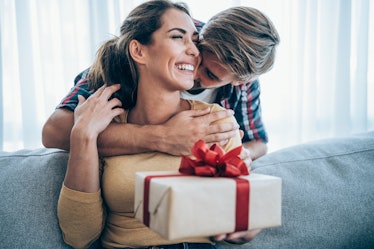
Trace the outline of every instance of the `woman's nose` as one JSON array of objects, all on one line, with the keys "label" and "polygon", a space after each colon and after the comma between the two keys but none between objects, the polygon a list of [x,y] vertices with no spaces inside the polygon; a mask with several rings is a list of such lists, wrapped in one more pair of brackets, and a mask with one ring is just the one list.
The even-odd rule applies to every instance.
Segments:
[{"label": "woman's nose", "polygon": [[197,57],[197,55],[198,57],[200,53],[195,43],[191,41],[188,46],[188,50],[187,51],[189,55],[192,55]]}]

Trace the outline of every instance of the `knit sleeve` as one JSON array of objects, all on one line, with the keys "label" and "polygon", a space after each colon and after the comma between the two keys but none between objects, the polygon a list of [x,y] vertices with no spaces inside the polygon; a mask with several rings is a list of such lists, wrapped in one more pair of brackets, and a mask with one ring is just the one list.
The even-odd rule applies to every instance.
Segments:
[{"label": "knit sleeve", "polygon": [[60,228],[61,228],[64,241],[68,244],[75,248],[86,248],[100,237],[100,235],[104,227],[105,215],[105,211],[103,207],[103,203],[100,190],[95,193],[89,193],[81,192],[70,189],[63,185],[60,194],[58,204],[58,210],[57,210]]},{"label": "knit sleeve", "polygon": [[[242,143],[239,130],[237,133],[234,137],[230,138],[228,142],[224,145],[222,147],[226,152],[238,146],[242,145]],[[227,117],[229,118],[222,119],[218,121],[214,122],[217,123],[232,122],[237,123],[236,119],[233,117]],[[225,109],[217,104],[213,104],[211,110],[211,112],[216,112],[222,110],[224,110]]]}]

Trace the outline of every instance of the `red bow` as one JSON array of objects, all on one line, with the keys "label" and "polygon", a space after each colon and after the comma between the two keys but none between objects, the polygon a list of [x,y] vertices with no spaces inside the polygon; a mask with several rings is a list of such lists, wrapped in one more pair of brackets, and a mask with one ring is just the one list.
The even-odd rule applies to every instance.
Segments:
[{"label": "red bow", "polygon": [[248,169],[245,163],[241,160],[239,156],[243,146],[239,146],[226,153],[219,145],[214,144],[209,148],[203,140],[197,141],[192,149],[192,154],[196,157],[196,161],[187,156],[182,156],[179,172],[185,174],[203,176],[236,177],[242,175],[249,175]]}]

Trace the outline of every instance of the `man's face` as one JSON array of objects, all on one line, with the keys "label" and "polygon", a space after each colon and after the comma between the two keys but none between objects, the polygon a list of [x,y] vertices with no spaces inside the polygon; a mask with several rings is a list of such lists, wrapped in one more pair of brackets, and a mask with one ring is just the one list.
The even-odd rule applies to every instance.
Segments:
[{"label": "man's face", "polygon": [[232,83],[230,84],[237,85],[244,83],[236,80],[234,74],[227,70],[218,60],[217,56],[207,52],[203,51],[201,52],[202,60],[200,64],[195,78],[195,82],[194,89],[203,88],[215,88],[226,85]]}]

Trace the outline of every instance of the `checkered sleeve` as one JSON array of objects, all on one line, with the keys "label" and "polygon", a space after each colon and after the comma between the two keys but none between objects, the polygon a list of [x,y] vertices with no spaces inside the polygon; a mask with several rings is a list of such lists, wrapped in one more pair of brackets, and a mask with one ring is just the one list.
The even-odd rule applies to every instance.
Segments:
[{"label": "checkered sleeve", "polygon": [[75,83],[74,87],[72,87],[70,91],[60,103],[56,108],[56,109],[63,108],[67,109],[73,112],[78,104],[78,95],[81,95],[87,99],[92,93],[89,88],[88,83],[87,75],[88,73],[88,69],[79,74],[75,79],[74,82]]},{"label": "checkered sleeve", "polygon": [[196,19],[193,19],[194,24],[198,32],[200,32],[203,27],[205,24],[205,23]]},{"label": "checkered sleeve", "polygon": [[262,119],[261,107],[260,102],[260,85],[258,80],[245,84],[238,86],[233,87],[233,91],[230,97],[225,104],[227,108],[232,108],[235,112],[235,118],[236,118],[241,130],[244,132],[243,142],[247,142],[255,140],[259,140],[268,143],[268,137]]}]

